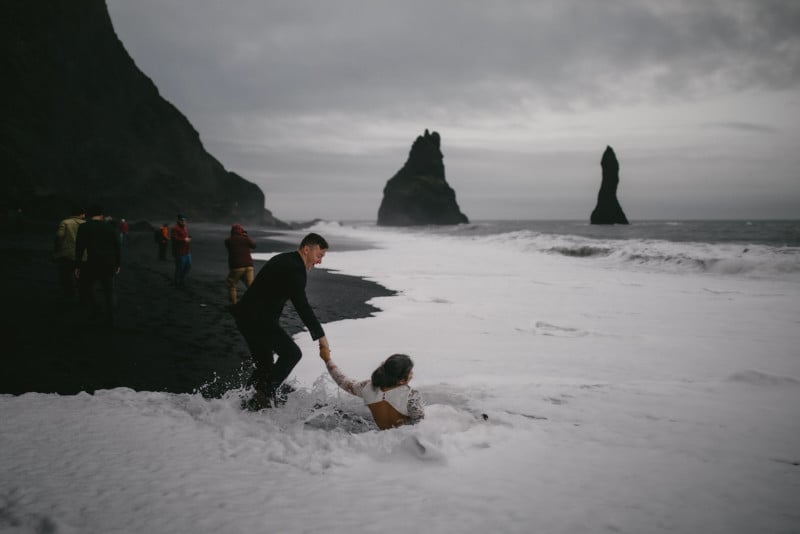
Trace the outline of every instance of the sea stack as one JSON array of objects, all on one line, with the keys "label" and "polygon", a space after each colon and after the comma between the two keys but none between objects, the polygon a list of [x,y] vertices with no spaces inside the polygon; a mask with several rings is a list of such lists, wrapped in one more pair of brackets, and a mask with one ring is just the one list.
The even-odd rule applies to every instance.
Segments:
[{"label": "sea stack", "polygon": [[460,210],[455,197],[455,191],[446,183],[440,135],[435,131],[431,133],[426,129],[423,135],[417,137],[411,148],[408,159],[402,168],[387,182],[378,214],[378,226],[446,225],[468,223],[468,219]]},{"label": "sea stack", "polygon": [[601,159],[602,179],[597,205],[591,214],[590,220],[591,224],[629,224],[629,223],[617,199],[616,193],[619,182],[619,164],[613,149],[608,145]]}]

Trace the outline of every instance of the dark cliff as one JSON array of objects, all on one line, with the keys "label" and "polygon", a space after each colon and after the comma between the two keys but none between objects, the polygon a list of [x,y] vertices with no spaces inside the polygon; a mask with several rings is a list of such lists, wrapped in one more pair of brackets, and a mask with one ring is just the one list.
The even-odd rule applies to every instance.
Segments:
[{"label": "dark cliff", "polygon": [[205,150],[196,131],[181,112],[161,97],[152,81],[139,70],[115,34],[104,0],[7,0],[0,6],[0,66],[5,81],[0,88],[0,167],[4,208],[22,208],[26,214],[43,217],[60,217],[68,213],[70,203],[100,202],[114,216],[171,220],[179,211],[194,219],[228,222],[234,219],[242,222],[283,225],[264,209],[264,195],[259,187],[225,168]]},{"label": "dark cliff", "polygon": [[627,219],[618,201],[616,194],[619,181],[619,164],[613,149],[608,145],[601,159],[602,179],[597,204],[591,215],[590,220],[591,224],[629,224]]},{"label": "dark cliff", "polygon": [[417,137],[412,146],[407,162],[387,183],[384,189],[384,194],[378,213],[378,225],[388,226],[443,225],[469,223],[468,219],[460,210],[455,198],[455,191],[446,183],[443,156],[440,147],[441,141],[438,133],[425,130],[424,135]]}]

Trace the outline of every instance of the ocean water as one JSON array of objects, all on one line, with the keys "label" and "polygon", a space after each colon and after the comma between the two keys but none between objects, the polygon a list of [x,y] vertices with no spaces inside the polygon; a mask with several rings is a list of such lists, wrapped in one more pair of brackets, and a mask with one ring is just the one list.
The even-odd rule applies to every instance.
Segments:
[{"label": "ocean water", "polygon": [[[739,223],[651,223],[619,227],[593,227],[579,223],[502,221],[438,228],[382,228],[370,223],[321,223],[312,228],[332,244],[320,267],[373,280],[397,293],[371,301],[380,311],[372,317],[324,324],[334,360],[350,378],[365,379],[386,356],[401,351],[415,360],[413,382],[427,405],[422,423],[382,432],[364,425],[338,424],[337,414],[369,418],[367,407],[332,384],[307,331],[294,336],[304,355],[290,378],[297,388],[283,408],[254,413],[240,411],[238,390],[218,398],[121,389],[69,396],[34,394],[0,397],[0,532],[318,533],[406,533],[410,527],[428,532],[732,534],[800,532],[797,492],[800,485],[800,277],[797,243],[780,238],[797,223],[778,223],[772,230]],[[305,230],[283,233],[287,248],[297,244]]]},{"label": "ocean water", "polygon": [[[584,221],[496,220],[492,221],[479,221],[464,225],[391,228],[393,232],[405,233],[409,235],[432,235],[447,236],[487,243],[496,242],[514,243],[522,250],[597,260],[604,265],[618,264],[679,272],[686,271],[787,277],[792,278],[800,273],[800,220],[678,221],[644,221],[629,225],[592,225]],[[368,222],[344,222],[342,226],[375,230],[379,234],[382,229]]]},{"label": "ocean water", "polygon": [[760,244],[781,247],[800,247],[800,220],[755,220],[655,221],[641,221],[628,225],[593,225],[583,221],[569,221],[499,220],[497,221],[480,221],[473,224],[454,228],[456,234],[494,234],[523,231],[541,234],[571,235],[600,240],[657,240],[679,242],[712,243],[728,243],[744,245]]}]

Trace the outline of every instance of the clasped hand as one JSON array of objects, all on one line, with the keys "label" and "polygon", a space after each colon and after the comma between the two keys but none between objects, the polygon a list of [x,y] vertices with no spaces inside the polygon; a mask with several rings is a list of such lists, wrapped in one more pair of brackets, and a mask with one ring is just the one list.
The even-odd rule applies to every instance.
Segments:
[{"label": "clasped hand", "polygon": [[330,349],[328,346],[320,344],[319,351],[320,357],[323,361],[327,363],[330,359]]}]

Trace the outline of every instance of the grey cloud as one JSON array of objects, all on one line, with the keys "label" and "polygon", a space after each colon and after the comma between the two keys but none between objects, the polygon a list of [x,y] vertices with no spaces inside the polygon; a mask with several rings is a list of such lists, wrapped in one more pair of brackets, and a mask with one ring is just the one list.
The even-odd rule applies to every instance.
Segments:
[{"label": "grey cloud", "polygon": [[[112,20],[123,43],[139,66],[198,129],[209,150],[230,169],[261,185],[276,216],[298,220],[347,212],[356,217],[374,217],[383,185],[403,164],[412,140],[426,128],[442,132],[448,177],[465,212],[472,218],[498,213],[515,217],[584,217],[592,207],[599,174],[599,155],[608,142],[623,156],[623,196],[636,199],[641,214],[665,216],[681,206],[680,198],[705,199],[707,209],[696,208],[694,216],[716,216],[720,198],[703,183],[746,186],[756,167],[760,176],[774,176],[772,201],[797,206],[795,126],[769,124],[775,91],[798,88],[800,77],[800,2],[793,0],[570,0],[516,1],[246,0],[108,0]],[[641,122],[631,119],[641,110],[680,109],[669,104],[704,103],[737,94],[754,96],[737,109],[670,117],[654,112],[643,136]],[[747,166],[737,159],[742,136],[736,132],[781,133],[776,136],[755,135],[747,139]],[[544,128],[561,129],[546,146],[530,146],[546,137],[535,130],[540,119]],[[508,130],[521,125],[512,153],[502,153]],[[567,157],[544,150],[587,150]],[[637,217],[635,204],[625,205],[630,217]],[[599,119],[586,112],[613,110]],[[708,162],[691,160],[709,153]]]},{"label": "grey cloud", "polygon": [[779,133],[780,129],[767,125],[744,122],[732,121],[730,122],[725,122],[709,123],[705,125],[708,128],[719,128],[749,132],[757,133],[772,134]]},{"label": "grey cloud", "polygon": [[411,105],[422,109],[446,106],[455,112],[476,107],[511,108],[525,101],[556,109],[583,101],[652,100],[687,91],[698,92],[753,85],[794,87],[799,81],[800,39],[790,28],[798,28],[798,3],[790,1],[637,2],[621,0],[606,2],[378,2],[348,1],[326,2],[220,2],[208,0],[181,4],[176,2],[112,0],[112,16],[125,44],[170,97],[181,99],[191,90],[190,107],[213,101],[224,111],[244,110],[283,113],[297,109],[309,114],[329,110],[367,110],[392,115]]}]

